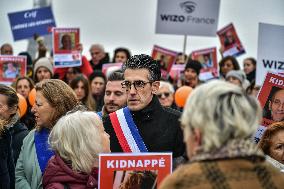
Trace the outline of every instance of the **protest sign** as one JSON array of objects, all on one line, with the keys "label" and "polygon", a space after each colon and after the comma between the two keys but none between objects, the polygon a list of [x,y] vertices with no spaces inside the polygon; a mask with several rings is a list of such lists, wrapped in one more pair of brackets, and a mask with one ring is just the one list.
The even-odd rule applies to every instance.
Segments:
[{"label": "protest sign", "polygon": [[0,74],[1,72],[0,79],[0,83],[9,84],[10,84],[15,81],[17,77],[26,75],[26,65],[27,60],[25,56],[14,56],[4,55],[0,55]]},{"label": "protest sign", "polygon": [[256,84],[261,86],[267,71],[282,74],[284,73],[284,26],[275,25],[269,24],[259,23],[258,47],[257,54],[256,78]]},{"label": "protest sign", "polygon": [[[171,173],[172,169],[172,153],[113,153],[109,154],[99,154],[99,189],[108,189],[110,188],[117,189],[123,186],[127,185],[131,188],[135,186],[138,188],[158,188],[161,182],[167,175]],[[138,176],[140,177],[139,182],[129,182],[134,179],[131,177],[136,177]]]},{"label": "protest sign", "polygon": [[123,63],[106,63],[108,64],[103,64],[102,67],[102,71],[105,75],[109,75],[109,72],[112,72],[118,70],[122,68]]},{"label": "protest sign", "polygon": [[261,126],[259,127],[257,132],[255,136],[255,140],[258,141],[261,137],[263,133],[267,126],[275,122],[284,121],[284,76],[279,75],[268,72],[265,78],[265,80],[262,86],[258,95],[258,99],[263,109],[263,116]]},{"label": "protest sign", "polygon": [[72,67],[81,66],[81,52],[77,49],[77,45],[78,45],[80,40],[79,37],[79,28],[53,28],[52,35],[53,35],[53,39],[54,59],[54,67],[58,68],[63,67]]},{"label": "protest sign", "polygon": [[35,34],[40,35],[45,35],[50,34],[49,29],[53,27],[56,27],[55,20],[52,11],[51,7],[42,7],[44,8],[39,8],[22,11],[18,12],[8,13],[8,15],[12,32],[14,40],[15,41],[19,40],[24,39],[32,38]]},{"label": "protest sign", "polygon": [[172,65],[172,67],[169,73],[170,77],[175,81],[177,81],[181,76],[181,75],[183,72],[185,68],[185,64],[176,64]]},{"label": "protest sign", "polygon": [[234,57],[241,55],[245,53],[245,50],[238,36],[234,26],[231,22],[230,24],[226,26],[218,31],[217,32],[221,45],[221,46],[223,57],[230,56],[236,56]]},{"label": "protest sign", "polygon": [[220,0],[193,0],[189,1],[183,0],[158,0],[156,22],[156,33],[167,34],[193,35],[202,36],[215,36],[217,28],[219,14]]},{"label": "protest sign", "polygon": [[216,47],[212,47],[214,48],[210,48],[192,51],[191,56],[192,54],[192,59],[195,60],[199,61],[202,65],[202,68],[200,72],[199,79],[202,80],[206,80],[218,77],[218,71],[217,54]]},{"label": "protest sign", "polygon": [[165,78],[170,71],[173,64],[175,63],[176,57],[178,53],[174,51],[168,49],[155,45],[154,46],[152,52],[152,58],[156,60],[160,63],[162,76],[163,77]]}]

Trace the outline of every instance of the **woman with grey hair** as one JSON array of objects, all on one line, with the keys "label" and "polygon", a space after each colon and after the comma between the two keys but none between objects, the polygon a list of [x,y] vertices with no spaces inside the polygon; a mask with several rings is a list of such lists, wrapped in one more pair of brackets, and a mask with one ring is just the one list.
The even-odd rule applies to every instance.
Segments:
[{"label": "woman with grey hair", "polygon": [[98,156],[99,153],[106,153],[110,152],[110,145],[109,136],[105,131],[101,120],[95,112],[86,112],[78,111],[66,115],[59,120],[53,128],[48,139],[50,146],[55,152],[56,155],[51,158],[45,171],[43,178],[43,185],[45,189],[64,188],[74,188],[78,189],[93,188],[97,187],[99,161]]},{"label": "woman with grey hair", "polygon": [[166,81],[160,81],[160,85],[156,95],[157,95],[158,99],[162,106],[166,107],[170,107],[176,109],[178,109],[177,108],[174,102],[174,92],[175,92],[174,88],[171,83],[170,83]]},{"label": "woman with grey hair", "polygon": [[260,106],[256,99],[248,96],[245,93],[240,87],[223,81],[212,81],[195,89],[189,97],[182,116],[181,121],[184,131],[184,141],[187,146],[187,152],[190,162],[189,164],[180,167],[171,175],[166,178],[161,185],[160,189],[207,188],[283,188],[284,184],[284,176],[265,161],[264,155],[253,142],[251,138],[261,120],[261,111]]}]

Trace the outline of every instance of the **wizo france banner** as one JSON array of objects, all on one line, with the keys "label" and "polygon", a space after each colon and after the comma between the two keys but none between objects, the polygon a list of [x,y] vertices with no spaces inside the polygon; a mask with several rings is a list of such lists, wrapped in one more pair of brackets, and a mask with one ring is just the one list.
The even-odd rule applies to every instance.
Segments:
[{"label": "wizo france banner", "polygon": [[156,33],[165,34],[195,35],[198,36],[216,36],[219,14],[220,0],[167,0],[158,0],[156,22]]},{"label": "wizo france banner", "polygon": [[261,86],[263,82],[266,74],[268,71],[276,73],[284,74],[284,26],[268,24],[263,23],[259,23],[258,47],[257,57],[256,76],[256,84]]}]

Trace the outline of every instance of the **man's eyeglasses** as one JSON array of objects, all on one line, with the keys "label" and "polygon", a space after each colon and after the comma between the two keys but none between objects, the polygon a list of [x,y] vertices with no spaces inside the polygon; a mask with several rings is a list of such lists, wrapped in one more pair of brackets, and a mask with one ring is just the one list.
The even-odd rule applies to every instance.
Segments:
[{"label": "man's eyeglasses", "polygon": [[163,93],[157,94],[158,98],[162,98],[162,96],[165,96],[166,98],[169,97],[170,93],[168,92]]},{"label": "man's eyeglasses", "polygon": [[141,80],[138,80],[133,82],[127,81],[125,81],[121,83],[122,87],[125,88],[127,89],[125,90],[130,90],[132,85],[133,85],[136,90],[142,90],[145,86],[146,84],[151,83],[153,82],[150,81],[146,82]]}]

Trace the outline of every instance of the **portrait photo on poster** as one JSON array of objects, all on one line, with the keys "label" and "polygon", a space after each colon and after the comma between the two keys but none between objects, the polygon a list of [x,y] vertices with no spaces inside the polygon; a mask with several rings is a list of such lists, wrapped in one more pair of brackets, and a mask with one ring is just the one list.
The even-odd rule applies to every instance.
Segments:
[{"label": "portrait photo on poster", "polygon": [[4,62],[3,65],[3,78],[9,79],[13,79],[18,77],[20,72],[20,65],[15,62]]},{"label": "portrait photo on poster", "polygon": [[123,189],[138,188],[142,188],[157,189],[157,179],[158,171],[156,170],[143,170],[145,171],[137,170],[125,170],[123,171],[115,171],[114,174],[114,178],[113,189]]},{"label": "portrait photo on poster", "polygon": [[263,112],[263,118],[269,119],[270,120],[274,122],[283,121],[284,121],[284,89],[274,86],[272,86],[270,93],[264,107]]},{"label": "portrait photo on poster", "polygon": [[60,50],[69,50],[67,51],[75,50],[75,33],[60,33],[59,36],[60,40],[58,41],[59,45],[58,45],[60,48]]}]

